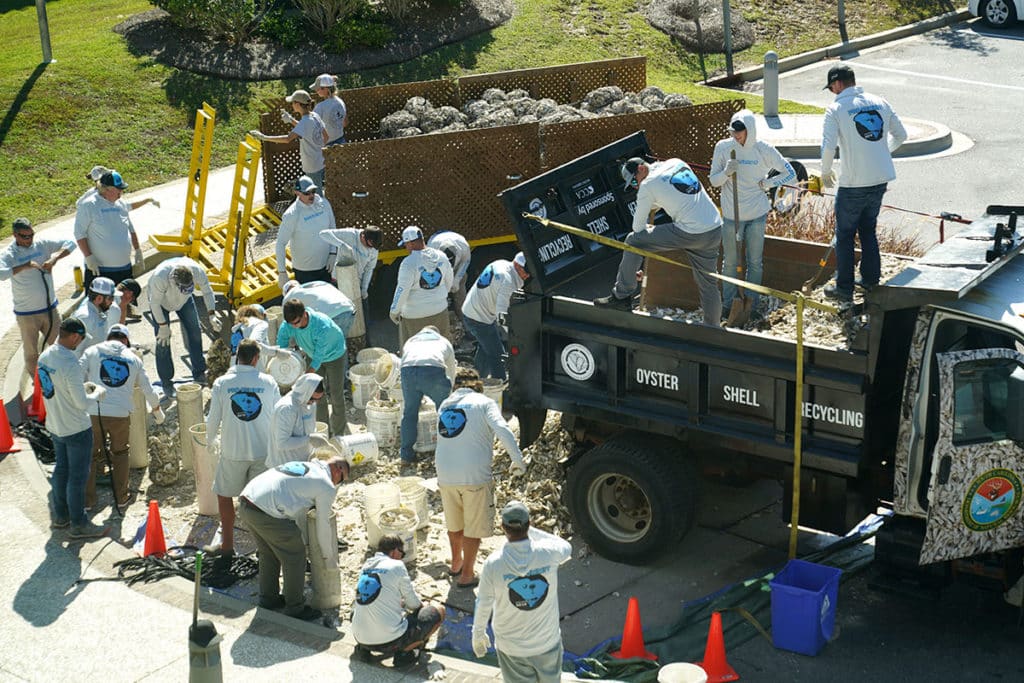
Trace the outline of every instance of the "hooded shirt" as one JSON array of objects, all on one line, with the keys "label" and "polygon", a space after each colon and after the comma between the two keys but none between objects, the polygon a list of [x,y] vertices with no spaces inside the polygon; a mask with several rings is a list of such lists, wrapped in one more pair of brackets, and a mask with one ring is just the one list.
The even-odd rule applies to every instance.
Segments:
[{"label": "hooded shirt", "polygon": [[327,282],[315,281],[291,287],[283,296],[284,301],[294,298],[302,302],[309,309],[322,313],[333,320],[339,316],[346,314],[354,313],[355,308],[351,300],[336,287]]},{"label": "hooded shirt", "polygon": [[284,271],[286,260],[286,247],[290,247],[291,265],[295,270],[310,271],[318,270],[326,267],[330,255],[328,246],[320,237],[320,231],[335,228],[335,219],[333,209],[329,202],[319,195],[314,195],[313,203],[307,205],[298,197],[285,211],[282,218],[275,246],[278,271]]},{"label": "hooded shirt", "polygon": [[491,554],[483,564],[474,612],[472,635],[474,640],[485,636],[488,622],[491,617],[496,648],[504,654],[516,657],[536,656],[549,651],[561,640],[558,603],[558,566],[571,558],[572,548],[568,542],[552,534],[530,527],[527,539],[506,542],[498,551]]},{"label": "hooded shirt", "polygon": [[831,171],[837,146],[841,157],[841,171],[838,183],[839,187],[870,187],[893,181],[896,176],[891,154],[907,139],[907,133],[901,121],[887,101],[882,98],[866,93],[860,86],[850,86],[840,92],[825,111],[821,152],[821,171],[823,176]]},{"label": "hooded shirt", "polygon": [[401,367],[438,367],[443,369],[450,382],[454,382],[455,375],[457,370],[457,362],[451,342],[446,338],[434,330],[421,330],[406,341],[402,348]]},{"label": "hooded shirt", "polygon": [[368,298],[368,290],[377,261],[379,253],[378,249],[363,245],[361,238],[361,230],[354,228],[323,230],[319,236],[323,241],[338,247],[338,263],[353,261],[357,267],[360,281],[361,298]]},{"label": "hooded shirt", "polygon": [[101,311],[89,298],[83,300],[73,315],[83,322],[87,332],[86,337],[76,349],[76,355],[81,359],[87,349],[106,340],[111,327],[120,321],[120,307],[114,302],[106,312]]},{"label": "hooded shirt", "polygon": [[633,210],[633,232],[639,233],[646,229],[648,217],[653,209],[661,208],[672,218],[677,228],[687,233],[701,234],[722,226],[721,217],[717,208],[688,164],[676,157],[649,165],[649,174],[639,185]]},{"label": "hooded shirt", "polygon": [[475,321],[486,324],[496,324],[499,314],[507,313],[512,294],[525,283],[516,270],[512,261],[499,259],[486,266],[471,288],[462,307],[462,314]]},{"label": "hooded shirt", "polygon": [[91,421],[87,412],[90,400],[86,394],[84,386],[84,376],[77,357],[73,351],[57,342],[46,348],[39,357],[38,364],[39,383],[47,413],[46,427],[55,437],[68,437],[91,428]]},{"label": "hooded shirt", "polygon": [[446,250],[454,252],[453,279],[450,291],[454,292],[463,281],[467,274],[471,259],[471,248],[465,237],[453,231],[442,231],[432,235],[425,244],[444,253]]},{"label": "hooded shirt", "polygon": [[271,345],[269,339],[269,322],[256,317],[252,317],[243,322],[236,323],[232,328],[229,340],[232,366],[236,363],[236,357],[238,346],[242,341],[248,339],[253,340],[260,344],[261,352],[256,367],[260,372],[264,372],[269,359],[276,348]]},{"label": "hooded shirt", "polygon": [[211,394],[209,412],[206,418],[207,438],[212,441],[219,433],[222,442],[221,457],[232,461],[265,462],[267,455],[272,416],[276,403],[281,397],[276,381],[271,376],[260,371],[254,366],[236,364],[214,382]]},{"label": "hooded shirt", "polygon": [[398,316],[409,319],[421,319],[438,314],[447,309],[447,299],[453,279],[453,270],[445,254],[431,247],[424,247],[423,249],[411,251],[402,261],[399,270],[396,288],[390,311],[392,319]]},{"label": "hooded shirt", "polygon": [[67,240],[44,239],[36,237],[30,246],[20,246],[14,241],[0,253],[0,280],[11,280],[12,299],[15,315],[31,315],[49,310],[58,305],[51,273],[29,268],[13,274],[13,269],[33,261],[41,264],[54,254],[65,249],[70,253],[77,248],[74,242]]},{"label": "hooded shirt", "polygon": [[316,388],[322,380],[321,376],[307,372],[298,378],[290,391],[273,405],[266,459],[266,464],[269,469],[293,461],[308,461],[313,450],[309,437],[316,431],[316,404],[309,402]]},{"label": "hooded shirt", "polygon": [[[752,111],[744,109],[732,115],[731,121],[741,121],[746,128],[746,140],[742,145],[733,137],[717,142],[714,150],[709,179],[712,185],[721,188],[721,204],[723,217],[735,221],[733,199],[735,187],[738,182],[739,221],[753,220],[766,215],[772,207],[765,190],[783,185],[792,185],[796,180],[796,174],[791,165],[773,145],[757,139],[756,120]],[[725,174],[725,166],[734,150],[738,164],[736,184],[731,175]],[[767,178],[772,169],[777,171],[777,175]]]},{"label": "hooded shirt", "polygon": [[115,339],[101,342],[87,349],[80,360],[80,365],[86,380],[105,387],[106,391],[99,401],[89,400],[88,414],[122,418],[129,417],[134,406],[134,390],[136,386],[141,389],[149,407],[153,408],[159,405],[159,399],[146,373],[141,359],[128,347]]},{"label": "hooded shirt", "polygon": [[[204,269],[195,261],[187,257],[175,257],[163,262],[152,273],[147,287],[151,312],[156,323],[163,324],[168,322],[168,317],[164,311],[178,311],[193,297],[195,286],[201,290],[208,311],[215,311],[215,297]],[[181,265],[187,266],[192,271],[194,287],[184,293],[172,279],[173,270]]]},{"label": "hooded shirt", "polygon": [[277,334],[277,345],[281,348],[287,348],[290,342],[294,338],[300,349],[310,357],[310,370],[318,371],[324,362],[330,362],[341,358],[346,352],[346,342],[344,334],[338,326],[324,314],[307,309],[308,319],[306,327],[298,328],[286,322],[282,322]]},{"label": "hooded shirt", "polygon": [[330,515],[337,491],[328,464],[323,461],[315,460],[310,462],[289,462],[266,471],[253,478],[244,488],[241,495],[266,514],[277,519],[293,519],[305,539],[308,526],[308,513],[311,508],[316,509],[316,533],[323,556],[330,566],[335,566],[333,550],[338,546],[330,525]]},{"label": "hooded shirt", "polygon": [[404,634],[408,625],[405,616],[407,612],[418,608],[423,604],[416,593],[404,563],[379,551],[362,566],[356,589],[356,597],[351,619],[353,635],[358,643],[369,646],[389,644]]},{"label": "hooded shirt", "polygon": [[455,391],[437,408],[438,418],[438,435],[435,453],[435,460],[438,484],[445,486],[476,486],[490,483],[493,478],[492,472],[493,442],[496,435],[514,462],[524,466],[522,455],[514,435],[504,419],[496,402],[488,397],[469,388],[463,387]]},{"label": "hooded shirt", "polygon": [[136,232],[130,218],[128,204],[121,199],[111,202],[98,193],[85,197],[77,207],[74,228],[74,240],[87,239],[91,251],[101,268],[108,271],[127,269],[131,267],[132,247],[131,235]]}]

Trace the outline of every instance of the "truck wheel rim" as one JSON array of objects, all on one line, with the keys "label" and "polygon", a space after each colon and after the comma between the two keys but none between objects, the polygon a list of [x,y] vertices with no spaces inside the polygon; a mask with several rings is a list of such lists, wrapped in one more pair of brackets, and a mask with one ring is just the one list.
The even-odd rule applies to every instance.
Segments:
[{"label": "truck wheel rim", "polygon": [[649,532],[652,518],[650,502],[640,486],[629,477],[619,474],[606,474],[594,479],[588,490],[587,504],[590,517],[601,534],[615,542],[624,543],[637,542]]},{"label": "truck wheel rim", "polygon": [[992,21],[998,23],[1002,23],[1006,21],[1008,16],[1008,8],[1006,4],[1000,0],[993,0],[987,4],[987,18]]}]

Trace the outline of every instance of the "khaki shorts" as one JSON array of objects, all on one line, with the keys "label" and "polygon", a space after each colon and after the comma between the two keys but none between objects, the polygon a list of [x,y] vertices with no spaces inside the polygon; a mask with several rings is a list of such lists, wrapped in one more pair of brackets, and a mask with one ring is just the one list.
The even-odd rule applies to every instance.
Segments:
[{"label": "khaki shorts", "polygon": [[218,462],[212,489],[216,495],[228,498],[238,497],[248,482],[266,470],[265,462],[259,461],[238,461],[226,459],[222,457]]},{"label": "khaki shorts", "polygon": [[452,532],[463,531],[464,535],[471,538],[487,538],[494,534],[494,509],[493,484],[467,486],[439,486],[447,529]]}]

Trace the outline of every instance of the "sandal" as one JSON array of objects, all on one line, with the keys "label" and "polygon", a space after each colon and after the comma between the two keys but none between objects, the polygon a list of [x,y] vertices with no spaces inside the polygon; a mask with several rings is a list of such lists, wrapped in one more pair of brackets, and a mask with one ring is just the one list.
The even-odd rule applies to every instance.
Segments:
[{"label": "sandal", "polygon": [[458,570],[454,570],[448,569],[448,572],[449,576],[457,576],[461,575],[462,571],[462,570],[461,566]]},{"label": "sandal", "polygon": [[479,584],[479,577],[474,577],[472,580],[466,583],[458,582],[455,584],[457,588],[462,588],[467,589],[477,587]]}]

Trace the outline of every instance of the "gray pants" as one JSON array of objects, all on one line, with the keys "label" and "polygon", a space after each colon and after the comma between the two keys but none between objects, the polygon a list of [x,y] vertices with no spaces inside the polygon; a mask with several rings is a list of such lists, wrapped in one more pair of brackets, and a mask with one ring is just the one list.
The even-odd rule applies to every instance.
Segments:
[{"label": "gray pants", "polygon": [[280,593],[279,579],[283,572],[283,593],[286,614],[295,614],[302,610],[304,603],[303,591],[305,582],[306,548],[300,531],[294,520],[273,518],[243,498],[239,510],[239,516],[243,521],[256,542],[258,551],[258,578],[260,598],[273,603]]},{"label": "gray pants", "polygon": [[325,379],[326,395],[317,402],[317,420],[329,424],[330,436],[340,436],[348,433],[348,427],[344,394],[346,382],[347,355],[343,355],[337,359],[322,363],[318,373]]},{"label": "gray pants", "polygon": [[402,317],[399,324],[399,347],[403,346],[408,339],[421,331],[424,326],[431,325],[436,327],[441,335],[450,340],[451,335],[450,330],[448,309],[446,308],[439,313],[422,318],[408,318]]},{"label": "gray pants", "polygon": [[[648,226],[643,232],[629,234],[625,240],[627,245],[656,252],[681,250],[685,252],[692,267],[693,277],[697,286],[705,324],[721,326],[722,301],[716,280],[711,274],[717,272],[717,262],[721,238],[721,227],[697,234],[685,232],[673,223],[654,226]],[[622,255],[612,295],[620,299],[633,296],[637,289],[636,273],[642,266],[643,256],[625,250]]]},{"label": "gray pants", "polygon": [[528,657],[518,657],[505,654],[501,651],[500,646],[496,646],[497,657],[502,675],[503,683],[554,683],[561,680],[563,653],[563,647],[560,641],[556,647],[546,652]]}]

